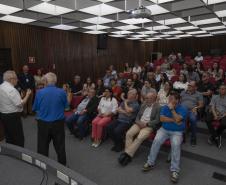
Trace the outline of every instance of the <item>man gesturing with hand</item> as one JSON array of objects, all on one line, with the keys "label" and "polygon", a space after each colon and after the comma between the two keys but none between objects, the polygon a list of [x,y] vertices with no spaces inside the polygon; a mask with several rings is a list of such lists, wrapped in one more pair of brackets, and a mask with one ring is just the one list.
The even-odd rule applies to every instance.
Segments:
[{"label": "man gesturing with hand", "polygon": [[148,171],[154,168],[156,159],[160,148],[163,143],[169,138],[171,143],[171,164],[170,168],[171,174],[171,179],[173,182],[177,182],[179,177],[180,165],[181,145],[183,138],[183,132],[185,128],[185,124],[187,113],[186,108],[185,108],[179,104],[180,97],[178,93],[174,92],[171,92],[169,97],[169,101],[168,105],[163,106],[160,112],[160,120],[162,123],[162,127],[158,130],[154,140],[152,144],[149,156],[147,161],[143,167],[143,171]]}]

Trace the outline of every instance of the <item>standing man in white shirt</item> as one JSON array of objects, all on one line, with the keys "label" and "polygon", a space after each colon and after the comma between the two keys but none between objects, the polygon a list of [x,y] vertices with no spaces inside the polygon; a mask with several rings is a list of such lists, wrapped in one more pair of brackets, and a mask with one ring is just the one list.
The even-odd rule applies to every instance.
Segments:
[{"label": "standing man in white shirt", "polygon": [[12,144],[24,147],[24,136],[22,123],[21,118],[21,113],[23,110],[23,106],[27,101],[31,93],[31,89],[28,89],[24,98],[25,99],[21,99],[21,97],[19,93],[14,86],[16,86],[18,81],[15,71],[7,71],[3,74],[3,78],[4,82],[0,85],[0,106],[1,118],[4,128],[6,140],[6,142]]}]

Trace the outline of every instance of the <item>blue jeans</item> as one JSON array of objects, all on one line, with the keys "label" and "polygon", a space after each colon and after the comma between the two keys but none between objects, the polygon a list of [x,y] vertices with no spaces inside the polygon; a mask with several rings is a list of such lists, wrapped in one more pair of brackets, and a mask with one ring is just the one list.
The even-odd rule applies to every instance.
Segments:
[{"label": "blue jeans", "polygon": [[168,131],[161,127],[157,132],[157,133],[151,147],[150,152],[148,157],[148,161],[147,161],[149,165],[155,165],[155,162],[161,146],[168,138],[170,138],[171,146],[171,164],[170,171],[175,171],[179,173],[180,169],[180,163],[181,149],[181,145],[183,138],[183,132],[177,131]]},{"label": "blue jeans", "polygon": [[189,111],[188,114],[188,118],[190,123],[191,133],[191,139],[196,139],[197,125],[197,114],[192,112],[193,111]]},{"label": "blue jeans", "polygon": [[75,125],[76,126],[77,126],[79,133],[81,137],[84,137],[88,128],[88,126],[85,122],[89,120],[89,116],[86,114],[80,115],[77,113],[72,115],[66,119],[66,123],[70,131],[73,133]]}]

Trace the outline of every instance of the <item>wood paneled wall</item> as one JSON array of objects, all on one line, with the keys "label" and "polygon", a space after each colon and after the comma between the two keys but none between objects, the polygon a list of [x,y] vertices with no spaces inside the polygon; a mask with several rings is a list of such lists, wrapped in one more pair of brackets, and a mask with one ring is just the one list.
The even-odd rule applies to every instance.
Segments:
[{"label": "wood paneled wall", "polygon": [[28,63],[28,56],[35,57],[36,61],[36,64],[29,64],[33,68],[37,68],[42,67],[46,69],[50,69],[54,63],[56,67],[55,71],[57,74],[61,83],[70,80],[76,73],[84,77],[91,76],[93,79],[104,75],[106,68],[113,63],[117,70],[122,70],[124,62],[128,62],[132,65],[136,62],[143,64],[149,57],[150,52],[146,53],[146,45],[142,42],[108,37],[108,49],[97,51],[97,39],[95,35],[91,35],[70,31],[55,30],[46,28],[27,25],[9,23],[5,22],[0,22],[0,48],[11,48],[12,54],[12,60],[14,68],[18,73],[23,65]]},{"label": "wood paneled wall", "polygon": [[70,80],[76,73],[84,77],[89,76],[95,78],[103,76],[107,67],[112,64],[116,67],[117,70],[122,70],[124,62],[129,62],[132,66],[136,61],[142,65],[147,60],[148,60],[152,51],[157,52],[161,52],[165,55],[168,55],[171,51],[180,52],[185,55],[195,55],[198,51],[202,51],[204,55],[209,54],[210,50],[213,49],[219,48],[226,52],[226,35],[221,36],[201,38],[188,38],[177,40],[165,40],[153,42],[146,42],[134,41],[117,38],[108,37],[108,49],[97,51],[97,38],[95,35],[91,35],[70,31],[66,31],[56,30],[40,27],[4,22],[0,22],[0,48],[11,48],[12,54],[12,60],[14,68],[18,73],[23,65],[28,63],[28,56],[35,57],[37,63],[29,65],[33,68],[37,68],[41,67],[46,69],[50,69],[54,63],[56,67],[55,71],[57,74],[61,83]]}]

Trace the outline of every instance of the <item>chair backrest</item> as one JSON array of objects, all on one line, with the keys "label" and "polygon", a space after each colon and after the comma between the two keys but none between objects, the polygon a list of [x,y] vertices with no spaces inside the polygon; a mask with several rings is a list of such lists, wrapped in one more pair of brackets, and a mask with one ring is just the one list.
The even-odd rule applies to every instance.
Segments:
[{"label": "chair backrest", "polygon": [[80,104],[83,98],[83,96],[73,96],[71,103],[71,108],[74,109]]}]

